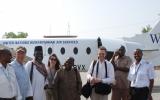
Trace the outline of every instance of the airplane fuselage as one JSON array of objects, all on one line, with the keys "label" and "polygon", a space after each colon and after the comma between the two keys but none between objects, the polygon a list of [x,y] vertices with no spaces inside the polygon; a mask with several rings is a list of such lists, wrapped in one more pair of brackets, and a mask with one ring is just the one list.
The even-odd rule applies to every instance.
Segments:
[{"label": "airplane fuselage", "polygon": [[[89,67],[92,60],[97,59],[97,54],[98,46],[97,39],[81,38],[45,38],[41,39],[6,39],[0,40],[0,44],[4,46],[8,47],[13,50],[15,50],[18,46],[22,46],[26,47],[27,51],[27,56],[33,58],[34,47],[37,46],[42,46],[43,48],[43,53],[44,57],[43,61],[46,65],[47,66],[49,56],[53,53],[57,54],[58,57],[60,61],[61,65],[63,65],[65,61],[68,57],[74,57],[75,59],[75,66],[81,71],[87,71]],[[126,47],[128,54],[132,54],[129,52],[133,52],[135,48],[137,48],[138,45],[134,43],[126,42],[121,40],[111,39],[101,39],[102,45],[106,47],[108,52],[108,60],[111,58],[115,50],[119,48],[122,44],[123,45]]]}]

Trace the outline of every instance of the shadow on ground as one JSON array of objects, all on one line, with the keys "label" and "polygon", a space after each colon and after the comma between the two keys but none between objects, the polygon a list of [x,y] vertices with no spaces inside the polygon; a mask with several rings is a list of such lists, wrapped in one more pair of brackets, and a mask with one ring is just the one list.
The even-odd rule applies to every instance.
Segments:
[{"label": "shadow on ground", "polygon": [[153,89],[152,93],[160,93],[160,86],[154,86]]}]

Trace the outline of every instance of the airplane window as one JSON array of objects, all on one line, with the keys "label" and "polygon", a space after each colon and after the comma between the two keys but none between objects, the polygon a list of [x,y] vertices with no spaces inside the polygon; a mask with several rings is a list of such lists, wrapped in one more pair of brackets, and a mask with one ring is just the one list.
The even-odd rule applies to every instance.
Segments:
[{"label": "airplane window", "polygon": [[48,54],[51,55],[52,53],[52,48],[50,46],[48,49]]},{"label": "airplane window", "polygon": [[66,54],[65,53],[65,48],[63,47],[62,46],[61,50],[60,50],[62,55]]},{"label": "airplane window", "polygon": [[91,51],[90,47],[87,47],[86,52],[88,55],[92,52]]},{"label": "airplane window", "polygon": [[76,55],[78,52],[78,48],[76,46],[73,50],[74,54]]}]

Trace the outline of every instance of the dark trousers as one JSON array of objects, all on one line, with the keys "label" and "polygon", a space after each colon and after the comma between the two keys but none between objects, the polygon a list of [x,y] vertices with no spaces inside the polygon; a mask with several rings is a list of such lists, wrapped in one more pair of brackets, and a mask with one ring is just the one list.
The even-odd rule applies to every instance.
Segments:
[{"label": "dark trousers", "polygon": [[16,100],[16,98],[15,97],[11,98],[1,98],[0,96],[0,100]]},{"label": "dark trousers", "polygon": [[131,100],[147,100],[148,99],[149,89],[148,87],[139,88],[133,87],[130,88]]}]

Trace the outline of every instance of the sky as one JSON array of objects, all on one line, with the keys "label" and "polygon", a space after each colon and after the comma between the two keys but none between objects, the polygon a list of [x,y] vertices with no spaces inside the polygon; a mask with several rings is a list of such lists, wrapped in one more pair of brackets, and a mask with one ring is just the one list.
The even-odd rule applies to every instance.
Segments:
[{"label": "sky", "polygon": [[6,32],[26,32],[29,34],[28,38],[39,38],[45,35],[75,35],[83,37],[95,37],[99,36],[104,37],[118,38],[125,37],[131,37],[136,34],[140,34],[143,27],[149,24],[152,28],[160,19],[160,0],[0,0],[0,37]]}]

